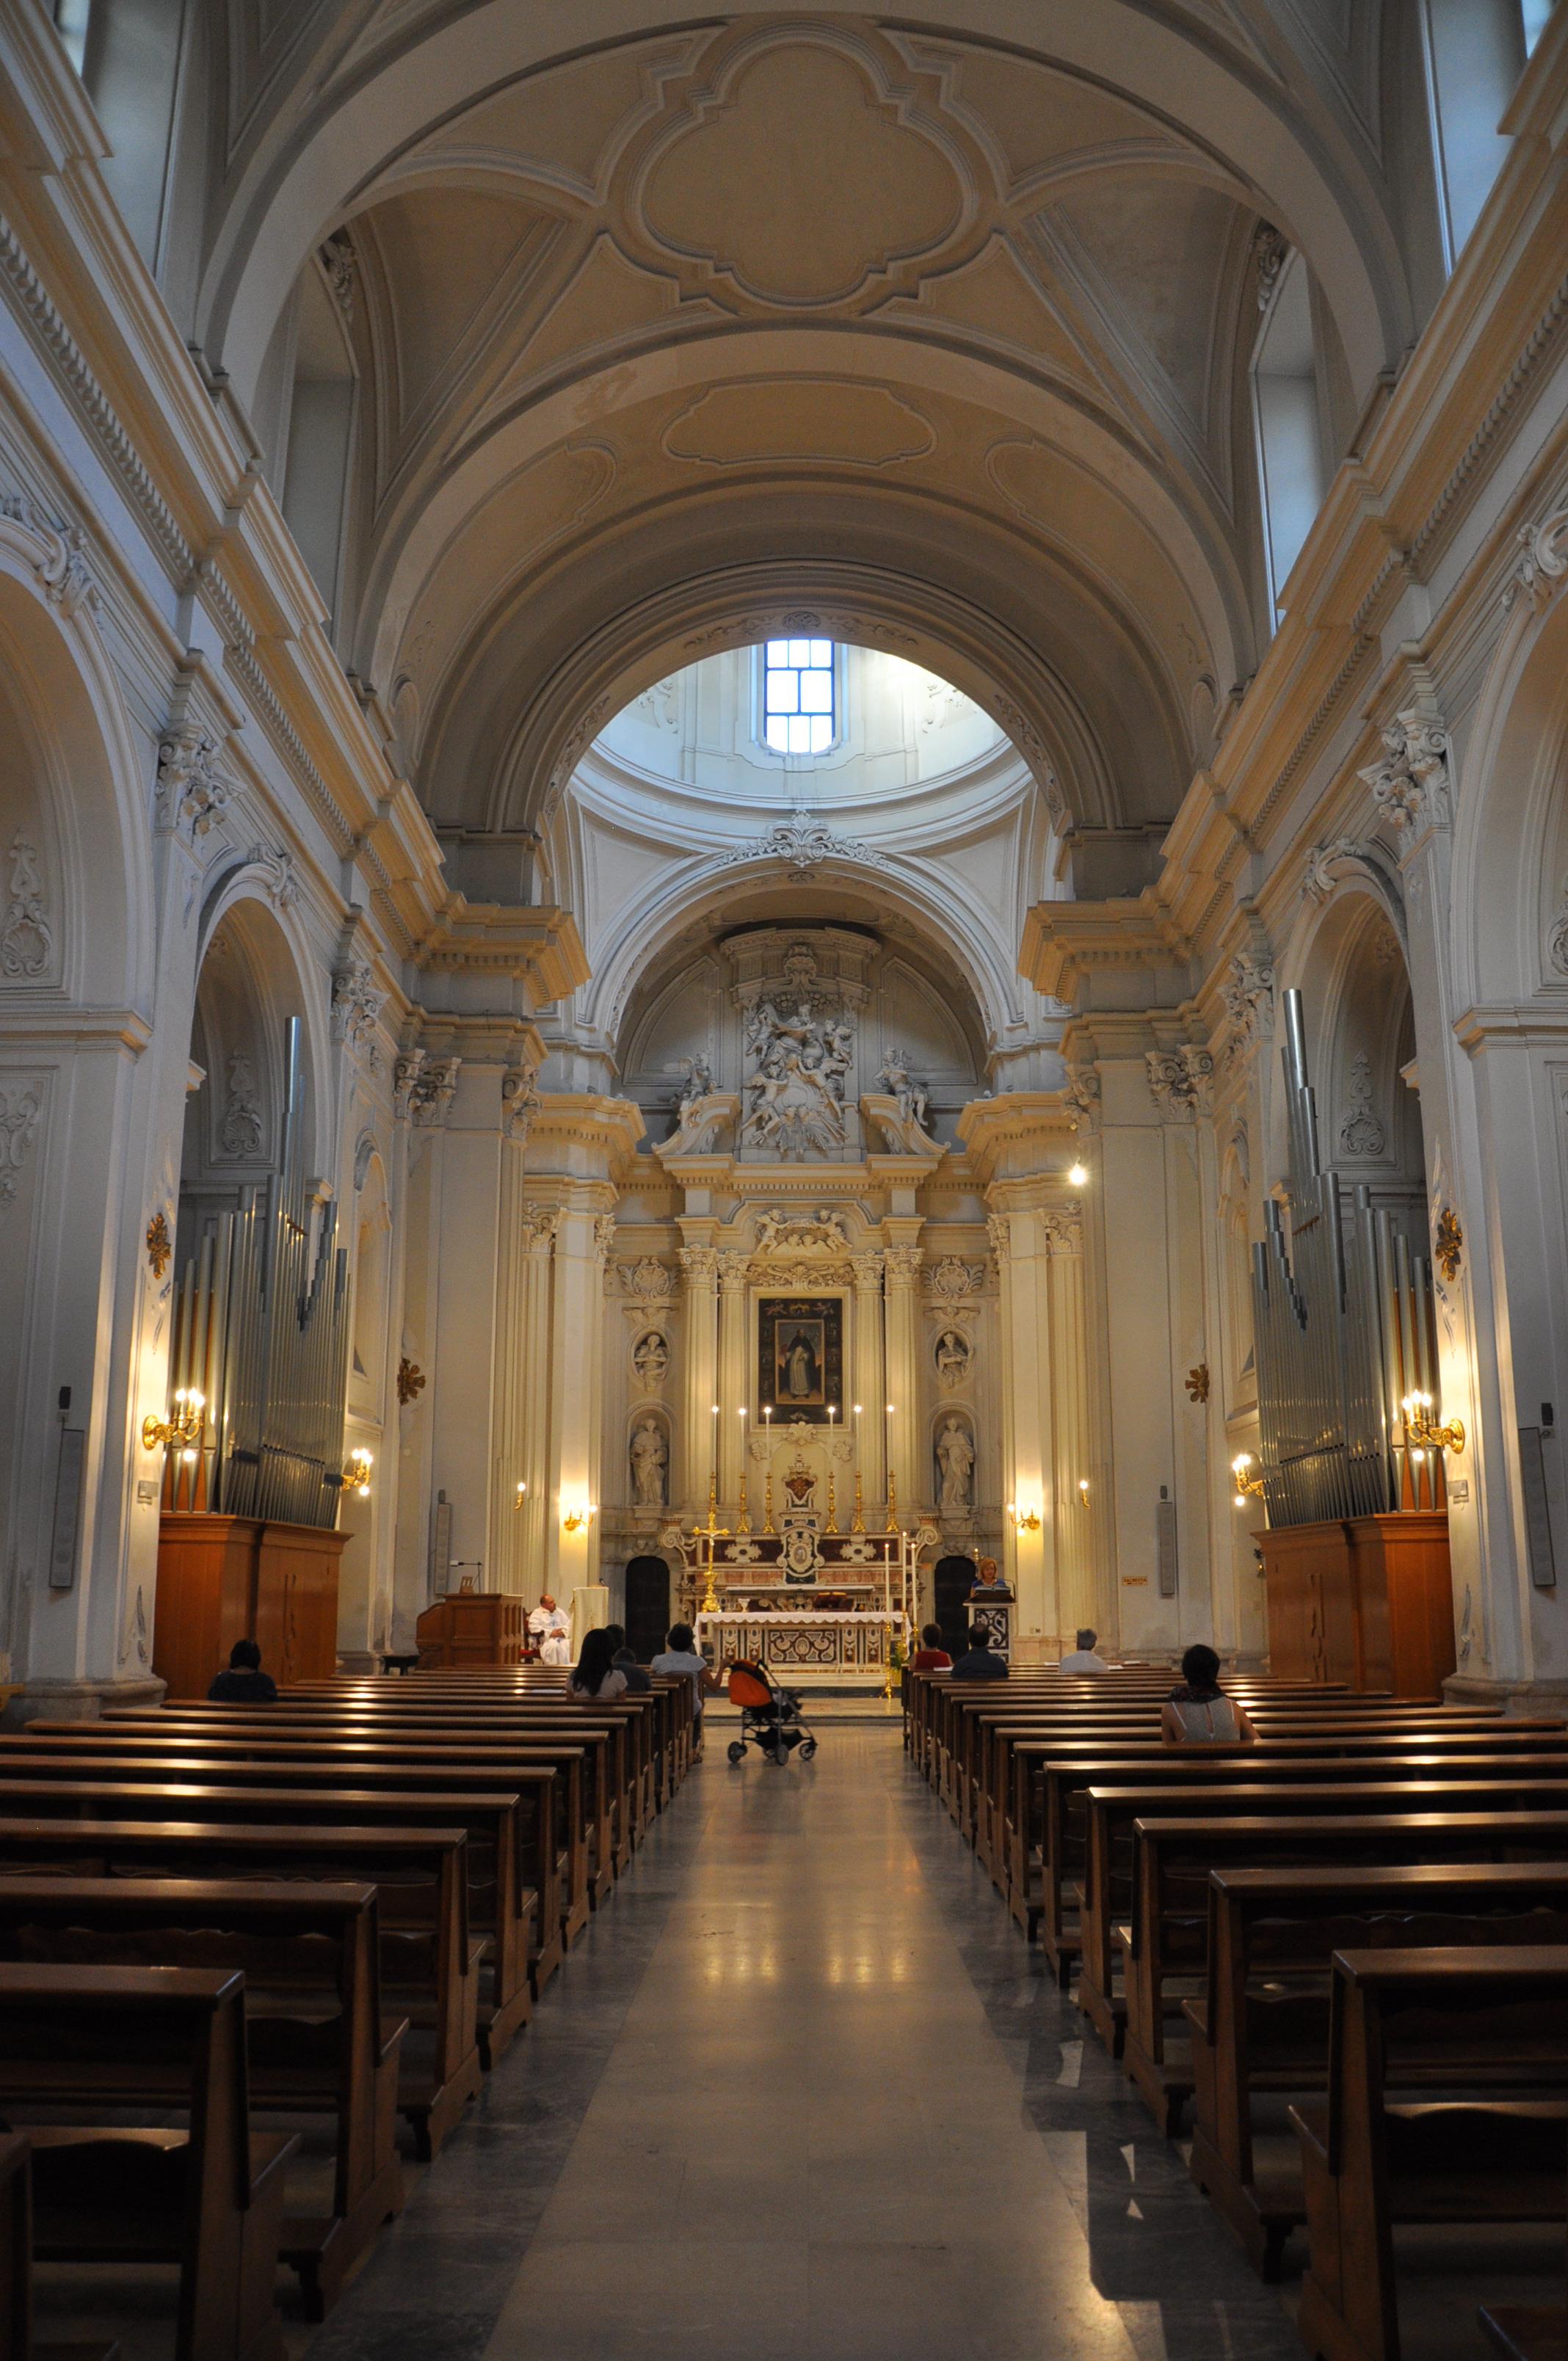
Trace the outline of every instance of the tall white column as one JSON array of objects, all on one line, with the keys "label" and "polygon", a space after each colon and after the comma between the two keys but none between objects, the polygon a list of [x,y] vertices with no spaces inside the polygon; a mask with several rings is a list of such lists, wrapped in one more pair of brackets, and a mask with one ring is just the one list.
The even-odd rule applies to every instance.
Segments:
[{"label": "tall white column", "polygon": [[1003,1470],[1005,1500],[1014,1505],[1006,1552],[1016,1600],[1016,1629],[1020,1651],[1026,1658],[1048,1654],[1058,1631],[1058,1576],[1050,1276],[1053,1214],[1039,1203],[1040,1182],[1003,1184],[1007,1194],[999,1199],[1006,1224],[1005,1253],[999,1257],[1003,1311],[1003,1382],[1008,1400]]},{"label": "tall white column", "polygon": [[[544,1568],[547,1587],[561,1604],[568,1603],[573,1590],[596,1579],[598,1536],[589,1510],[598,1506],[595,1486],[598,1467],[603,1326],[603,1262],[598,1225],[602,1211],[603,1187],[593,1185],[574,1191],[560,1211],[554,1244],[550,1323],[548,1464],[545,1476]],[[568,1531],[567,1517],[581,1520]]]},{"label": "tall white column", "polygon": [[888,1454],[896,1486],[900,1521],[909,1521],[917,1508],[928,1505],[932,1486],[921,1422],[917,1364],[918,1314],[915,1290],[924,1252],[915,1241],[922,1224],[916,1217],[889,1217],[883,1226],[889,1241],[884,1253],[884,1343],[886,1383]]},{"label": "tall white column", "polygon": [[682,1463],[682,1497],[689,1523],[706,1510],[716,1442],[712,1407],[717,1398],[717,1299],[718,1253],[709,1243],[686,1244],[679,1252],[684,1281],[683,1356],[684,1362]]},{"label": "tall white column", "polygon": [[709,1399],[719,1402],[719,1498],[729,1512],[739,1499],[743,1423],[738,1412],[743,1404],[756,1411],[748,1362],[747,1302],[749,1255],[727,1250],[717,1257],[719,1286],[717,1389]]},{"label": "tall white column", "polygon": [[[858,1452],[868,1524],[873,1509],[881,1510],[886,1492],[886,1403],[890,1400],[885,1371],[883,1291],[883,1255],[872,1252],[852,1257],[854,1285],[853,1392],[848,1423],[859,1430]],[[862,1414],[857,1422],[851,1414],[854,1401],[861,1403]]]},{"label": "tall white column", "polygon": [[[1082,1219],[1077,1209],[1041,1214],[1047,1260],[1052,1471],[1050,1503],[1057,1581],[1058,1638],[1066,1642],[1080,1625],[1096,1624],[1096,1570],[1093,1537]],[[1090,1495],[1080,1490],[1080,1481],[1091,1481]]]},{"label": "tall white column", "polygon": [[[551,1253],[559,1212],[555,1205],[527,1202],[521,1170],[504,1194],[502,1287],[509,1301],[505,1350],[498,1354],[498,1445],[492,1501],[493,1546],[499,1587],[533,1598],[543,1582],[549,1489],[549,1422],[545,1414],[551,1349]],[[518,1507],[518,1482],[526,1486]]]}]

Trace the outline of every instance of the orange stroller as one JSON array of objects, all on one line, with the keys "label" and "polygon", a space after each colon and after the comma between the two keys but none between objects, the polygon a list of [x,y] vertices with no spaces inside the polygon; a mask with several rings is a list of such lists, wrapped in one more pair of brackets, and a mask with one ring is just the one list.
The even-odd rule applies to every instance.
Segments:
[{"label": "orange stroller", "polygon": [[775,1766],[784,1765],[797,1747],[802,1760],[809,1760],[817,1752],[817,1741],[802,1716],[797,1697],[776,1685],[762,1664],[737,1660],[730,1668],[728,1686],[729,1700],[741,1709],[741,1735],[729,1743],[728,1757],[732,1765],[742,1762],[748,1743],[754,1743]]}]

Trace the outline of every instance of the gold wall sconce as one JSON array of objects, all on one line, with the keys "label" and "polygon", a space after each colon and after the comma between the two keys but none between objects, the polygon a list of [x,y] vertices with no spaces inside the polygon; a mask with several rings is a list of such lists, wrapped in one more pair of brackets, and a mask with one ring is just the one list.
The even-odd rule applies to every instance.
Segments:
[{"label": "gold wall sconce", "polygon": [[1254,1455],[1243,1452],[1233,1460],[1232,1470],[1234,1480],[1234,1505],[1244,1507],[1248,1497],[1262,1497],[1266,1488],[1261,1473],[1248,1474],[1254,1464]]},{"label": "gold wall sconce", "polygon": [[1462,1422],[1456,1420],[1442,1423],[1432,1419],[1433,1400],[1428,1393],[1413,1392],[1403,1399],[1402,1403],[1406,1444],[1419,1454],[1430,1449],[1462,1454],[1465,1444],[1465,1431]]},{"label": "gold wall sconce", "polygon": [[1041,1518],[1036,1510],[1030,1509],[1020,1509],[1015,1503],[1009,1503],[1005,1511],[1016,1532],[1036,1532],[1041,1529]]},{"label": "gold wall sconce", "polygon": [[181,1388],[174,1394],[174,1416],[163,1422],[149,1413],[144,1420],[142,1433],[144,1448],[150,1451],[161,1446],[177,1448],[190,1452],[199,1444],[204,1428],[204,1397],[198,1389]]},{"label": "gold wall sconce", "polygon": [[343,1471],[343,1484],[345,1488],[352,1489],[361,1498],[368,1498],[370,1491],[370,1471],[373,1462],[373,1455],[367,1448],[356,1447],[350,1454]]}]

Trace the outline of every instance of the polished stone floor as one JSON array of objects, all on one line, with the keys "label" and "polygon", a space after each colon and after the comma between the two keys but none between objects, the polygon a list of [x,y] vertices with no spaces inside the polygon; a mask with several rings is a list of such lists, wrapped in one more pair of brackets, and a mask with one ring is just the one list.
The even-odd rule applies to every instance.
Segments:
[{"label": "polished stone floor", "polygon": [[835,1730],[813,1765],[729,1767],[717,1746],[688,1783],[516,2047],[328,2323],[308,2341],[309,2361],[1299,2361],[1302,2351],[1280,2298],[1256,2283],[1122,2078],[1038,1969],[927,1789],[906,1766],[896,1730]]}]

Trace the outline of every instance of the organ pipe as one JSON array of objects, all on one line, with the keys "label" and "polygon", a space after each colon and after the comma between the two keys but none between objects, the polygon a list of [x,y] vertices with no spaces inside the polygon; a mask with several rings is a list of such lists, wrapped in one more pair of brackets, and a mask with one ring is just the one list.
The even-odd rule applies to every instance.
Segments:
[{"label": "organ pipe", "polygon": [[1439,1455],[1407,1449],[1398,1407],[1409,1393],[1431,1390],[1436,1361],[1431,1266],[1362,1183],[1346,1199],[1338,1176],[1321,1166],[1315,1097],[1307,1071],[1301,995],[1293,990],[1283,995],[1288,1176],[1284,1191],[1267,1205],[1266,1236],[1254,1246],[1253,1302],[1259,1400],[1261,1476],[1271,1528],[1442,1505]]},{"label": "organ pipe", "polygon": [[305,1184],[299,1019],[287,1024],[285,1105],[279,1171],[241,1190],[238,1206],[209,1222],[181,1277],[174,1319],[173,1384],[202,1390],[208,1420],[199,1452],[171,1467],[165,1505],[327,1528],[336,1523],[341,1491],[349,1327],[347,1254],[336,1242],[336,1206],[312,1207]]}]

